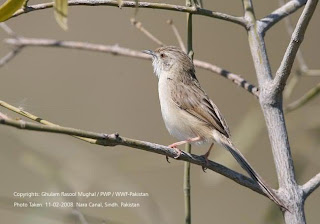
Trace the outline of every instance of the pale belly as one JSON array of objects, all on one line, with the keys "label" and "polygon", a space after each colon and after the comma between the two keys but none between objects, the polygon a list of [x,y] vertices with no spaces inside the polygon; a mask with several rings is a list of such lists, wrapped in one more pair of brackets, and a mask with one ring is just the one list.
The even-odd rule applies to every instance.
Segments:
[{"label": "pale belly", "polygon": [[[168,81],[160,79],[158,84],[159,96],[161,108],[162,116],[166,127],[170,134],[176,138],[181,141],[200,136],[194,128],[194,122],[198,122],[186,112],[182,110],[175,104],[171,98],[170,94],[171,94],[170,88],[168,88]],[[201,141],[197,143],[202,143]]]}]

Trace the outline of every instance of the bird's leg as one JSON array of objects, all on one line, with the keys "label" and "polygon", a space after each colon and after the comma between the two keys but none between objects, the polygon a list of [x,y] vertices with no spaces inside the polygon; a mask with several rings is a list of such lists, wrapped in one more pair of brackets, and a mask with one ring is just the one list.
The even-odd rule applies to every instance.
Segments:
[{"label": "bird's leg", "polygon": [[[169,147],[175,149],[177,152],[177,156],[174,157],[174,159],[180,158],[179,157],[181,154],[181,150],[177,148],[177,146],[187,143],[195,142],[200,140],[202,139],[198,136],[199,137],[190,138],[186,140],[174,143],[168,146]],[[166,158],[167,162],[169,162],[170,163],[167,155]]]},{"label": "bird's leg", "polygon": [[[206,161],[206,165],[210,164],[209,163],[208,158],[212,149],[212,148],[214,145],[214,143],[212,143],[209,148],[209,150],[202,156],[204,157]],[[207,168],[203,166],[202,165],[202,169],[205,173],[205,171]]]}]

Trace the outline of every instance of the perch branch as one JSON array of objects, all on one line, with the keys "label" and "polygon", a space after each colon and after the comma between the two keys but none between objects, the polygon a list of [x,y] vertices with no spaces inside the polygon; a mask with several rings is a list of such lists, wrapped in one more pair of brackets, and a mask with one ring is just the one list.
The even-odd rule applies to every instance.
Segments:
[{"label": "perch branch", "polygon": [[320,173],[317,174],[317,175],[312,178],[306,183],[302,186],[302,189],[304,193],[304,197],[306,198],[315,190],[320,186]]},{"label": "perch branch", "polygon": [[[19,39],[11,38],[5,40],[6,43],[13,45],[20,46],[55,47],[76,49],[83,50],[94,51],[106,53],[110,53],[114,55],[119,55],[151,60],[151,56],[150,56],[139,51],[133,50],[128,48],[124,48],[117,45],[102,45],[83,42],[67,41],[63,41],[48,39],[27,38],[23,37],[19,37]],[[230,80],[239,86],[243,88],[257,97],[259,96],[259,92],[257,87],[251,84],[244,79],[240,76],[230,72],[217,66],[204,61],[194,60],[194,63],[196,67],[202,68],[220,75]]]},{"label": "perch branch", "polygon": [[276,73],[276,75],[273,81],[273,93],[277,94],[283,91],[285,85],[288,78],[290,74],[295,57],[298,50],[302,42],[307,28],[313,14],[317,6],[318,0],[309,0],[306,5],[302,13],[292,34],[291,39],[288,46],[282,61]]},{"label": "perch branch", "polygon": [[274,11],[272,13],[261,19],[260,18],[260,22],[262,33],[264,33],[274,25],[280,21],[284,18],[288,16],[296,11],[304,5],[306,4],[307,0],[291,0]]},{"label": "perch branch", "polygon": [[[234,16],[223,13],[213,11],[197,7],[189,7],[185,6],[168,4],[164,3],[139,2],[138,2],[138,8],[146,8],[166,10],[174,11],[179,12],[187,12],[193,14],[205,16],[214,18],[219,19],[241,25],[241,26],[246,27],[246,21],[241,17]],[[119,2],[110,0],[73,0],[68,2],[68,6],[110,6],[119,7]],[[53,7],[53,2],[47,2],[49,3],[44,3],[32,5],[26,7],[17,11],[11,18],[14,17],[19,16],[23,14],[45,9]],[[137,7],[136,6],[136,2],[132,1],[122,1],[121,9],[122,8],[128,7],[133,8]]]},{"label": "perch branch", "polygon": [[[177,152],[173,149],[165,146],[153,143],[123,137],[118,134],[106,134],[87,131],[71,128],[59,126],[51,126],[31,123],[26,121],[20,120],[19,121],[11,119],[4,115],[0,115],[0,124],[6,125],[26,130],[30,130],[44,132],[56,133],[75,136],[93,139],[97,139],[96,144],[106,146],[112,146],[121,145],[146,151],[164,155],[173,158],[175,157]],[[224,166],[209,160],[208,165],[205,160],[202,156],[198,156],[193,154],[188,154],[185,152],[183,150],[178,160],[186,161],[196,165],[203,166],[228,178],[243,186],[244,186],[260,194],[265,196],[257,184],[251,179],[243,175]]]}]

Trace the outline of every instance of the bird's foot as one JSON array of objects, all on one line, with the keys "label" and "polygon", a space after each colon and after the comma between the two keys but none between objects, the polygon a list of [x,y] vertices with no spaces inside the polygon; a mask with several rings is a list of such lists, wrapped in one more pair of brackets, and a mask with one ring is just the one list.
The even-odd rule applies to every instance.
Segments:
[{"label": "bird's foot", "polygon": [[[172,158],[177,159],[179,158],[181,154],[181,150],[177,148],[177,144],[173,143],[175,144],[168,145],[170,146],[167,146],[173,149],[177,152],[177,155],[174,157]],[[169,161],[169,157],[167,156],[166,155],[166,159],[169,164],[170,162]]]},{"label": "bird's foot", "polygon": [[[206,162],[206,166],[210,165],[209,164],[209,160],[208,159],[209,153],[204,153],[206,154],[202,155],[202,158],[203,156]],[[202,166],[203,173],[204,171],[205,173],[208,168],[204,166]]]}]

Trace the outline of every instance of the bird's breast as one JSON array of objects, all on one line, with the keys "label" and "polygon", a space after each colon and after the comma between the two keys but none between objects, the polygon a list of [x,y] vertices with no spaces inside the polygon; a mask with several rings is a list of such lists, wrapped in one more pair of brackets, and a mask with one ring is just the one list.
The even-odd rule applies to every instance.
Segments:
[{"label": "bird's breast", "polygon": [[161,111],[164,122],[167,129],[171,135],[180,140],[185,140],[191,138],[197,137],[199,136],[194,126],[194,122],[188,113],[179,108],[175,102],[173,101],[171,96],[172,92],[172,88],[175,88],[172,80],[163,77],[159,79],[158,87],[160,104],[161,106]]}]

